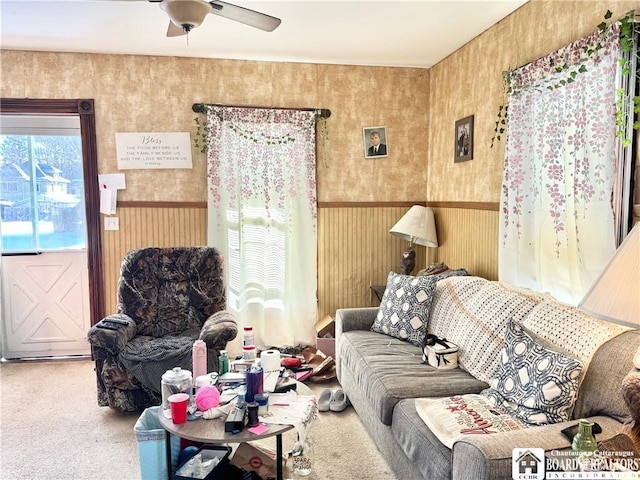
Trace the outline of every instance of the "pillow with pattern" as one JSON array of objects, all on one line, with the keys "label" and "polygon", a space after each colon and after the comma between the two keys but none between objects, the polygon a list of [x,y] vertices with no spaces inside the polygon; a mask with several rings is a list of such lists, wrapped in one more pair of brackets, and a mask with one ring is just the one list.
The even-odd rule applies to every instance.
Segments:
[{"label": "pillow with pattern", "polygon": [[482,394],[494,400],[496,404],[511,412],[521,420],[528,424],[535,425],[551,424],[569,420],[575,403],[583,370],[583,364],[575,359],[544,347],[538,343],[524,331],[522,327],[514,321],[510,321],[507,326],[504,344],[500,357],[500,363],[489,389],[483,390]]},{"label": "pillow with pattern", "polygon": [[384,334],[407,341],[421,347],[426,333],[430,307],[437,280],[437,278],[429,276],[414,277],[390,272],[388,276],[386,287],[377,316],[371,328],[372,331]]}]

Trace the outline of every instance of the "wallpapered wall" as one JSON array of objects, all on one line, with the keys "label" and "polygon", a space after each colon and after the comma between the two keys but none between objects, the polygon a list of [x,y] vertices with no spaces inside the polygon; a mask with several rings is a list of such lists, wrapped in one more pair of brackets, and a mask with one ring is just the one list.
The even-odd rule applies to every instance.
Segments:
[{"label": "wallpapered wall", "polygon": [[[318,163],[319,229],[319,315],[333,314],[338,307],[376,304],[367,286],[383,283],[404,248],[403,243],[386,233],[411,202],[433,203],[440,245],[439,249],[420,249],[418,268],[436,259],[491,279],[497,278],[497,246],[498,212],[504,143],[489,148],[497,110],[502,101],[501,71],[524,64],[593,31],[609,8],[617,19],[638,3],[629,1],[549,1],[533,0],[431,69],[367,67],[182,58],[11,51],[0,52],[1,97],[66,98],[95,98],[100,173],[116,172],[115,132],[195,131],[191,104],[199,102],[263,106],[328,108],[333,112],[327,123],[329,135]],[[206,242],[204,207],[185,206],[153,208],[153,202],[206,202],[205,157],[193,148],[193,170],[126,171],[127,188],[118,199],[130,203],[118,209],[122,227],[118,232],[103,232],[104,283],[107,312],[115,309],[115,287],[120,259],[127,250],[145,245],[200,244]],[[453,164],[454,121],[469,115],[475,115],[474,160]],[[390,152],[387,159],[364,160],[362,127],[386,125]],[[176,230],[177,221],[181,235],[162,233]]]},{"label": "wallpapered wall", "polygon": [[[616,20],[638,6],[638,1],[544,1],[533,0],[429,70],[430,75],[429,112],[428,178],[427,201],[454,201],[499,202],[505,142],[499,142],[491,148],[491,140],[499,106],[504,103],[502,87],[502,72],[530,62],[578,39],[596,30],[608,9]],[[454,121],[469,115],[475,115],[474,161],[453,164]]]},{"label": "wallpapered wall", "polygon": [[[99,164],[100,173],[115,172],[117,168],[115,132],[178,131],[196,133],[192,103],[202,102],[262,106],[327,108],[333,112],[327,123],[329,135],[326,150],[318,169],[319,201],[390,201],[424,199],[426,178],[428,71],[417,69],[361,67],[166,57],[3,51],[1,61],[3,78],[1,92],[3,97],[95,98]],[[206,201],[205,157],[193,148],[194,170],[126,170],[127,188],[118,199],[128,201]],[[386,125],[391,154],[386,159],[364,160],[362,127]]]}]

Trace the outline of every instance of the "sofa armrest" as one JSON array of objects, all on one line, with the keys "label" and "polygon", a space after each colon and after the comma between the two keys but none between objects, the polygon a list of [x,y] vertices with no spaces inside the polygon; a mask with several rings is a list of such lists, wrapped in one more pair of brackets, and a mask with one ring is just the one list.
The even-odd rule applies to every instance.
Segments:
[{"label": "sofa armrest", "polygon": [[[495,434],[479,435],[471,435],[455,442],[452,451],[452,480],[465,480],[469,478],[469,472],[474,472],[474,479],[487,479],[512,478],[512,453],[515,448],[541,448],[548,452],[555,450],[570,449],[572,444],[560,431],[565,428],[577,424],[578,420],[570,421]],[[596,440],[601,441],[611,438],[620,432],[622,424],[611,417],[597,416],[588,419],[598,423],[603,429],[601,434],[596,435]]]},{"label": "sofa armrest", "polygon": [[104,349],[116,356],[132,338],[133,339],[137,332],[137,325],[130,317],[124,314],[115,314],[104,318],[95,325],[90,328],[87,335],[87,339],[92,346]]},{"label": "sofa armrest", "polygon": [[336,310],[335,325],[336,337],[338,337],[341,333],[353,330],[370,330],[370,329],[374,322],[379,309],[379,307],[363,307],[361,308],[345,308]]}]

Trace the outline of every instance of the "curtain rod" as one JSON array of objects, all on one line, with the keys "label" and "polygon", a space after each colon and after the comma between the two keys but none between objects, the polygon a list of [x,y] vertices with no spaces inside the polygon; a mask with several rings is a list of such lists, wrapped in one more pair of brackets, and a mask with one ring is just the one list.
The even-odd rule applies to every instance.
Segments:
[{"label": "curtain rod", "polygon": [[197,113],[204,113],[204,107],[207,106],[230,107],[247,108],[259,108],[281,110],[292,110],[311,111],[315,112],[316,117],[329,118],[331,115],[331,111],[328,109],[306,108],[297,108],[275,107],[261,107],[257,106],[235,105],[212,104],[206,103],[194,103],[192,106],[192,110]]}]

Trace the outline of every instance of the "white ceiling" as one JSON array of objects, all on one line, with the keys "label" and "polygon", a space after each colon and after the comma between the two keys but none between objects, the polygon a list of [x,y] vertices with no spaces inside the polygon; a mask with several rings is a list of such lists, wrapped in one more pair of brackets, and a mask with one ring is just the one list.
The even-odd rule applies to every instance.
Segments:
[{"label": "white ceiling", "polygon": [[203,24],[185,37],[165,37],[169,20],[158,4],[140,0],[106,0],[36,1],[28,0],[12,1],[0,0],[0,46],[5,49],[132,54],[356,65],[429,67],[441,60],[521,6],[529,0],[488,1],[484,0],[343,1],[329,0],[230,0],[230,2],[280,18],[283,23],[274,31],[269,33],[214,15],[208,15]]}]

